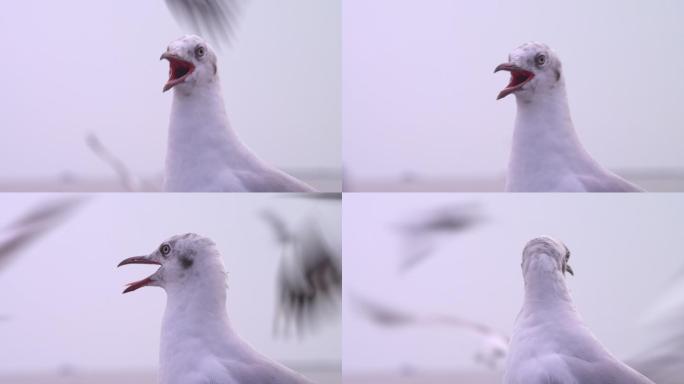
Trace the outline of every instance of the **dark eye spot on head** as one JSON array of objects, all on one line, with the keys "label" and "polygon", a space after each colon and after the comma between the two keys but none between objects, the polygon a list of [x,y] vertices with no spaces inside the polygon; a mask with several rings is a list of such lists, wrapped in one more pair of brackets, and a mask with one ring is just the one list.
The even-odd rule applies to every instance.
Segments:
[{"label": "dark eye spot on head", "polygon": [[186,256],[181,256],[179,259],[181,264],[184,269],[186,269],[190,268],[193,264],[193,260],[189,258]]},{"label": "dark eye spot on head", "polygon": [[556,69],[555,68],[556,77],[556,81],[559,81],[561,77],[561,74],[560,70]]}]

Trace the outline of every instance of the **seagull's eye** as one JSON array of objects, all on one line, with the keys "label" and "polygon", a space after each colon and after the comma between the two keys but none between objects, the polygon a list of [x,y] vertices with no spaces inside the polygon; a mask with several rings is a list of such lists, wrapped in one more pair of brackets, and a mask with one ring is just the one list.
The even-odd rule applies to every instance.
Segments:
[{"label": "seagull's eye", "polygon": [[205,53],[205,48],[202,46],[197,46],[195,50],[195,53],[196,57],[200,58],[204,56],[206,52]]},{"label": "seagull's eye", "polygon": [[547,59],[546,55],[542,54],[540,54],[535,57],[535,62],[537,66],[542,66],[547,63]]},{"label": "seagull's eye", "polygon": [[166,256],[170,253],[171,249],[170,245],[166,243],[165,243],[161,245],[159,250],[162,255],[162,256]]}]

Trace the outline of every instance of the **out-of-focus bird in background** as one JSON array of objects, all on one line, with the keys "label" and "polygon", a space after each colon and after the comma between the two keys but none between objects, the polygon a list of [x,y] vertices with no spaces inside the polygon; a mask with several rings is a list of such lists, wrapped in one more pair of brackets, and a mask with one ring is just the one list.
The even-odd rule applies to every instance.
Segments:
[{"label": "out-of-focus bird in background", "polygon": [[438,240],[460,234],[475,227],[484,221],[484,217],[479,206],[475,204],[460,203],[446,206],[437,207],[425,212],[414,215],[407,221],[396,226],[402,237],[404,244],[404,250],[400,256],[399,268],[400,272],[406,272],[413,269],[435,253]]},{"label": "out-of-focus bird in background", "polygon": [[97,135],[93,133],[89,133],[85,138],[86,144],[91,151],[106,164],[113,169],[116,174],[123,189],[128,192],[138,191],[140,187],[140,183],[132,174],[124,162],[104,145]]},{"label": "out-of-focus bird in background", "polygon": [[684,376],[684,272],[676,274],[663,292],[655,301],[654,305],[646,311],[642,323],[645,334],[653,335],[653,340],[647,348],[635,355],[632,359],[628,360],[628,364],[642,373],[658,384],[676,384],[681,383]]},{"label": "out-of-focus bird in background", "polygon": [[380,326],[387,327],[407,327],[411,326],[422,327],[436,327],[441,326],[453,328],[473,333],[481,338],[481,346],[473,356],[475,362],[483,365],[492,370],[496,370],[502,367],[508,349],[509,337],[506,333],[479,322],[448,314],[433,314],[425,315],[403,310],[352,294],[351,300],[354,306],[368,319]]},{"label": "out-of-focus bird in background", "polygon": [[190,28],[195,33],[209,37],[212,41],[218,45],[222,43],[228,43],[232,37],[234,31],[235,23],[240,6],[240,0],[165,0],[167,6],[176,19],[182,24]]},{"label": "out-of-focus bird in background", "polygon": [[51,199],[41,203],[32,208],[25,213],[14,220],[2,230],[0,244],[0,268],[4,267],[25,248],[64,222],[68,217],[84,200],[82,197],[69,197],[67,198]]},{"label": "out-of-focus bird in background", "polygon": [[307,327],[315,327],[323,314],[339,313],[339,299],[341,295],[342,274],[341,263],[341,248],[329,240],[330,236],[340,236],[339,233],[326,235],[315,217],[308,217],[296,226],[292,227],[286,223],[285,219],[272,210],[265,210],[260,214],[273,230],[276,240],[282,248],[282,252],[276,278],[277,296],[278,301],[274,320],[273,329],[275,334],[288,333],[292,323],[300,336]]},{"label": "out-of-focus bird in background", "polygon": [[[68,198],[52,199],[36,205],[2,229],[0,233],[0,270],[8,265],[11,260],[15,258],[27,247],[63,223],[74,210],[82,203],[84,199],[79,197],[70,197]],[[9,315],[0,314],[0,322],[4,322],[10,319]]]}]

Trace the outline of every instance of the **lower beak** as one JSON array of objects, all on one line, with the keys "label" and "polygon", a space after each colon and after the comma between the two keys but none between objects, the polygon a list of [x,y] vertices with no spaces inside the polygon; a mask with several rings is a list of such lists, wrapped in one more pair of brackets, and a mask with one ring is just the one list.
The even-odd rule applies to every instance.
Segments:
[{"label": "lower beak", "polygon": [[[134,256],[136,257],[131,257],[124,260],[117,265],[117,267],[130,264],[144,264],[161,265],[161,263],[153,257],[149,256]],[[157,281],[156,277],[157,273],[154,274],[144,279],[127,284],[127,288],[123,292],[124,294],[130,292],[134,291],[145,286],[155,285]]]}]

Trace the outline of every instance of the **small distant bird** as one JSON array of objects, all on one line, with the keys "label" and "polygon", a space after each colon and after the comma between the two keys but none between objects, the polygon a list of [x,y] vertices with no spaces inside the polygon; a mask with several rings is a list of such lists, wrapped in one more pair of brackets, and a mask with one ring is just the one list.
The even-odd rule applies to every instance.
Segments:
[{"label": "small distant bird", "polygon": [[498,100],[514,93],[517,103],[517,110],[512,149],[507,173],[506,190],[512,192],[641,192],[641,189],[606,169],[593,159],[581,144],[572,121],[565,88],[565,78],[560,59],[547,45],[531,42],[519,47],[509,55],[509,61],[496,67],[495,72],[506,71],[511,73],[510,84],[498,94]]},{"label": "small distant bird", "polygon": [[155,286],[163,288],[167,295],[167,304],[162,324],[160,354],[160,371],[159,376],[161,384],[198,384],[202,383],[243,384],[265,383],[280,384],[302,384],[311,382],[299,374],[259,354],[232,330],[226,310],[226,273],[223,260],[213,241],[200,235],[188,233],[171,237],[149,255],[126,258],[118,266],[130,264],[152,264],[161,266],[156,272],[147,278],[129,284],[124,293],[131,292],[145,286]]},{"label": "small distant bird", "polygon": [[274,331],[277,335],[282,328],[286,333],[292,320],[296,329],[301,334],[305,327],[315,325],[318,315],[332,309],[339,310],[339,300],[342,284],[341,255],[339,250],[327,241],[320,227],[313,218],[305,219],[300,226],[291,229],[284,219],[272,210],[264,210],[261,215],[271,226],[282,251],[277,277],[278,300],[274,322]]},{"label": "small distant bird", "polygon": [[413,215],[405,222],[397,226],[404,240],[404,244],[399,267],[401,272],[405,272],[416,267],[423,262],[435,252],[438,239],[464,232],[481,223],[484,219],[478,206],[473,204],[455,204],[433,208],[429,211]]},{"label": "small distant bird", "polygon": [[163,90],[175,89],[170,120],[165,173],[165,190],[171,192],[313,192],[313,188],[260,160],[239,138],[228,122],[218,75],[217,56],[208,44],[198,36],[188,35],[171,43],[161,58],[170,61],[169,79]]},{"label": "small distant bird", "polygon": [[515,322],[507,359],[503,384],[538,384],[547,383],[570,384],[608,383],[625,384],[653,384],[653,382],[617,359],[601,345],[584,323],[576,309],[565,283],[564,274],[573,272],[568,263],[570,252],[564,244],[549,237],[539,237],[528,242],[523,251],[522,263],[525,291],[523,306]]},{"label": "small distant bird", "polygon": [[238,0],[166,0],[167,6],[176,18],[183,23],[189,23],[194,32],[207,34],[216,42],[225,42],[229,41],[233,33],[235,19],[238,12]]},{"label": "small distant bird", "polygon": [[45,201],[33,207],[28,211],[14,220],[2,230],[2,236],[0,236],[0,267],[3,267],[7,263],[22,250],[52,230],[56,228],[82,203],[84,199],[79,197],[68,197]]},{"label": "small distant bird", "polygon": [[411,326],[445,326],[467,331],[477,334],[482,340],[481,346],[474,356],[475,362],[482,364],[493,370],[499,369],[507,353],[509,339],[508,335],[485,324],[451,315],[423,315],[404,311],[357,296],[353,296],[352,301],[360,312],[377,324],[388,327]]}]

